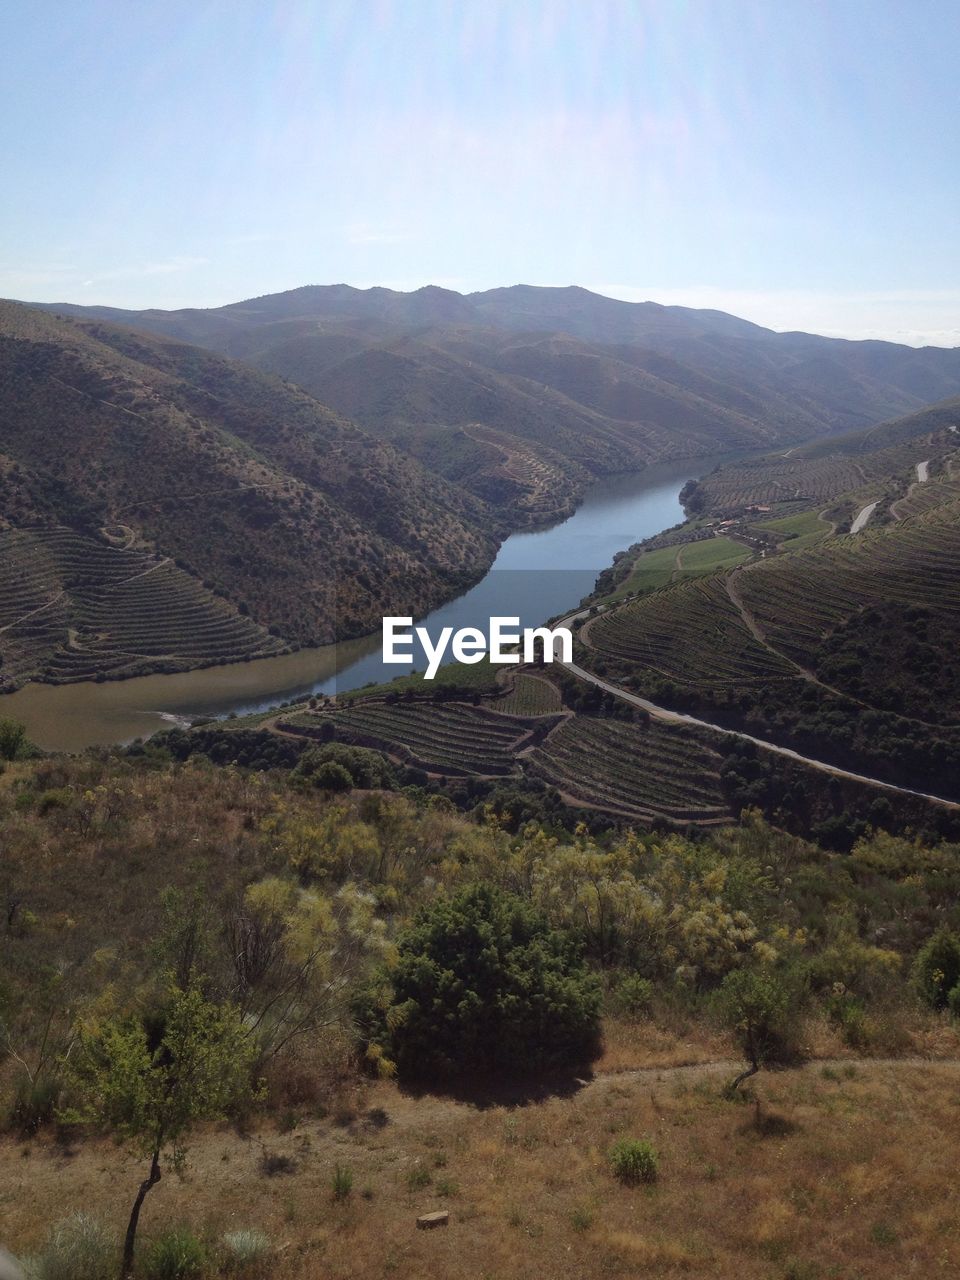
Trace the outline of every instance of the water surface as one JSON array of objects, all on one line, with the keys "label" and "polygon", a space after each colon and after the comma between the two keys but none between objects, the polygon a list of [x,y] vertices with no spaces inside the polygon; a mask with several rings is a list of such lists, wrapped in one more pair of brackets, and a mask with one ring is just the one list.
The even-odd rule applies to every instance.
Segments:
[{"label": "water surface", "polygon": [[[421,650],[409,667],[382,663],[380,633],[365,638],[288,655],[170,675],[150,675],[129,680],[54,686],[31,683],[14,694],[0,696],[0,715],[13,717],[25,724],[30,739],[46,749],[76,751],[91,745],[126,743],[187,717],[250,713],[313,692],[331,693],[385,680],[427,665]],[[609,565],[615,553],[684,519],[678,495],[685,481],[710,469],[718,459],[712,458],[663,465],[601,481],[590,490],[574,515],[548,528],[513,535],[504,542],[491,569],[479,584],[419,622],[435,637],[441,628],[473,626],[487,632],[491,616],[519,617],[521,626],[536,626],[573,608],[592,588],[598,572]]]}]

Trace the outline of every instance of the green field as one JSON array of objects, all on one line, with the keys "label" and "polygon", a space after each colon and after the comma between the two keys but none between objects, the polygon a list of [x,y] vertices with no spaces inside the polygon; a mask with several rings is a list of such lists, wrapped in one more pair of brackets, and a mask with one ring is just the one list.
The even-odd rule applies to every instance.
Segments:
[{"label": "green field", "polygon": [[659,549],[642,553],[635,560],[629,577],[619,586],[613,598],[617,599],[629,594],[649,592],[667,584],[671,579],[676,567],[677,547],[665,547]]},{"label": "green field", "polygon": [[814,545],[830,535],[830,525],[821,519],[817,511],[811,510],[778,519],[765,521],[756,525],[758,529],[767,530],[784,535],[783,549],[793,551]]},{"label": "green field", "polygon": [[694,572],[708,572],[718,568],[730,567],[750,558],[752,553],[749,548],[724,535],[684,545],[680,550],[680,567],[685,573]]}]

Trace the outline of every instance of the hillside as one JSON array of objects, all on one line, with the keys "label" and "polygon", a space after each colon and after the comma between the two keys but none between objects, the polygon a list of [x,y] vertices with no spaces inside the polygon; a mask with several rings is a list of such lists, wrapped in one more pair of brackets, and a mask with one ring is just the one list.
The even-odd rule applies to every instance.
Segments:
[{"label": "hillside", "polygon": [[[42,671],[57,679],[67,671],[62,657],[79,648],[104,660],[76,668],[126,674],[147,666],[255,656],[285,643],[321,643],[373,630],[384,613],[422,613],[483,573],[495,550],[497,526],[485,506],[288,384],[197,348],[104,324],[61,319],[5,303],[0,311],[0,484],[3,528],[57,535],[68,556],[46,556],[41,567],[21,536],[6,565],[0,650],[16,679]],[[149,592],[129,606],[136,625],[124,631],[107,586],[150,569]],[[46,630],[41,648],[24,662],[28,636],[42,622]],[[223,622],[223,646],[215,636],[214,616]]]},{"label": "hillside", "polygon": [[[172,762],[160,747],[122,755],[7,762],[0,780],[2,1045],[0,1064],[0,1176],[4,1244],[21,1257],[43,1253],[53,1227],[78,1210],[100,1227],[97,1267],[65,1274],[107,1276],[146,1163],[105,1108],[87,1125],[63,1115],[81,1085],[71,1066],[103,1028],[159,1025],[177,981],[195,983],[218,1010],[242,1009],[262,1088],[227,1120],[194,1124],[182,1136],[180,1176],[167,1169],[142,1206],[137,1276],[156,1277],[150,1255],[158,1240],[200,1241],[207,1256],[202,1275],[299,1280],[367,1275],[540,1277],[596,1280],[616,1274],[705,1275],[730,1279],[950,1271],[960,1260],[953,1215],[958,1035],[956,1018],[922,998],[913,971],[936,928],[958,930],[958,845],[871,833],[842,858],[749,817],[692,839],[625,828],[600,840],[480,805],[471,817],[409,789],[357,754],[340,758],[378,775],[334,796],[305,765],[262,772]],[[397,940],[446,897],[508,892],[580,957],[603,1002],[592,1063],[561,1071],[477,1077],[466,1060],[454,1080],[396,1080],[372,1070],[353,1011],[372,982],[389,993]],[[723,993],[752,976],[791,996],[775,1020],[769,1065],[735,1093],[728,1086],[744,1065],[743,1034],[723,1016]],[[466,932],[448,935],[448,977],[458,999],[463,965],[477,951],[495,981],[498,949]],[[652,1143],[656,1177],[638,1186],[617,1175],[611,1153],[623,1138]],[[237,1266],[228,1233],[260,1231],[259,1265]],[[447,1210],[444,1230],[417,1231],[417,1215]],[[443,1033],[443,989],[428,1010]],[[531,965],[514,1000],[539,978]]]},{"label": "hillside", "polygon": [[960,352],[931,348],[919,350],[881,342],[848,342],[803,334],[780,334],[720,312],[620,302],[578,288],[554,289],[519,286],[466,295],[430,286],[411,293],[335,286],[311,286],[207,310],[137,312],[64,304],[45,308],[148,330],[209,348],[279,374],[424,461],[431,469],[503,508],[512,522],[549,513],[545,495],[557,493],[554,514],[565,512],[592,476],[673,458],[703,456],[728,450],[751,451],[871,425],[960,392]]},{"label": "hillside", "polygon": [[960,630],[957,566],[960,561],[960,456],[954,422],[956,401],[844,440],[720,468],[686,493],[695,517],[682,529],[631,552],[601,581],[600,596],[611,604],[581,629],[582,663],[655,702],[896,784],[958,800],[960,769],[960,683],[956,661]]}]

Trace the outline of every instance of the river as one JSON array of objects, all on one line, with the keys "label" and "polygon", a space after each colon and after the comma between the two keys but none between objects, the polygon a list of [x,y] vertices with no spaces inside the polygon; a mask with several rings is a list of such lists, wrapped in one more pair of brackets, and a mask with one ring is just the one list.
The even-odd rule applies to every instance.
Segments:
[{"label": "river", "polygon": [[[153,675],[122,681],[61,685],[29,684],[13,694],[0,696],[0,714],[22,721],[31,740],[46,749],[76,752],[93,745],[126,743],[191,717],[251,713],[312,692],[331,693],[393,678],[410,668],[382,664],[380,633],[362,639],[279,657],[198,670],[176,675]],[[548,528],[515,534],[504,542],[490,571],[476,587],[433,612],[423,623],[434,638],[442,626],[475,626],[487,632],[491,616],[519,617],[521,626],[534,626],[567,611],[591,590],[598,573],[609,565],[615,553],[684,519],[678,495],[686,480],[710,470],[717,457],[651,467],[645,471],[607,478],[593,487],[573,516]],[[426,661],[420,652],[414,664],[423,671]]]}]

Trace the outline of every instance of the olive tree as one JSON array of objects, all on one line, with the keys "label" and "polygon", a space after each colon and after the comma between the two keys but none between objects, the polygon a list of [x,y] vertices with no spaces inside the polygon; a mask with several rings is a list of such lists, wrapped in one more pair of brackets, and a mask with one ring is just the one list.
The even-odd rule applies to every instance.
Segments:
[{"label": "olive tree", "polygon": [[81,1028],[70,1063],[70,1086],[77,1102],[64,1116],[71,1121],[105,1126],[149,1161],[149,1172],[136,1193],[125,1237],[120,1274],[123,1280],[132,1275],[137,1227],[145,1196],[161,1179],[161,1158],[166,1155],[178,1170],[185,1160],[184,1139],[194,1122],[219,1118],[249,1094],[253,1048],[234,1006],[209,1002],[195,984],[185,989],[173,987],[161,1009],[146,1015],[118,1017],[91,1028]]}]

